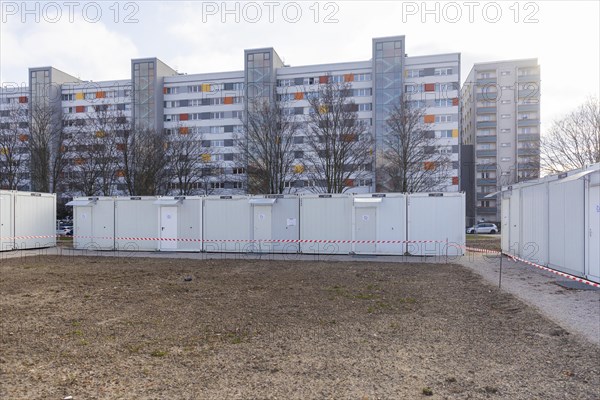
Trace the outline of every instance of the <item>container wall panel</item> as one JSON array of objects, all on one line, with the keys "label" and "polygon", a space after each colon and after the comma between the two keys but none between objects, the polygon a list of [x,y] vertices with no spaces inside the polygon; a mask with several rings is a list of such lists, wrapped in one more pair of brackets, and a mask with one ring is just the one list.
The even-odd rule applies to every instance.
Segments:
[{"label": "container wall panel", "polygon": [[159,249],[159,227],[157,213],[157,208],[154,202],[158,199],[153,197],[151,198],[142,198],[139,200],[132,200],[129,198],[117,198],[115,201],[115,246],[117,250],[126,251],[154,251]]},{"label": "container wall panel", "polygon": [[348,195],[328,195],[332,197],[320,197],[317,195],[307,195],[301,196],[300,211],[300,236],[301,240],[313,240],[317,242],[301,243],[301,252],[315,254],[348,254],[352,249],[351,243],[318,242],[319,241],[325,241],[352,240],[352,213],[353,207],[352,197]]},{"label": "container wall panel", "polygon": [[29,249],[51,247],[56,246],[56,198],[55,194],[19,192],[15,192],[14,211],[14,216],[15,220],[14,231],[16,237],[29,237],[23,238],[15,239],[15,247],[18,249]]},{"label": "container wall panel", "polygon": [[547,183],[543,184],[523,187],[521,190],[521,219],[522,223],[521,230],[521,251],[520,256],[532,262],[538,263],[546,265],[548,261],[548,202]]},{"label": "container wall panel", "polygon": [[251,207],[247,196],[221,196],[231,198],[211,197],[204,198],[203,217],[203,226],[204,250],[210,252],[245,252],[254,251],[254,246],[251,241]]},{"label": "container wall panel", "polygon": [[[418,241],[418,243],[408,243],[408,253],[415,255],[446,255],[446,239],[449,243],[448,255],[452,256],[464,254],[465,238],[464,222],[465,218],[465,193],[452,194],[448,193],[438,194],[417,193],[408,195],[407,200],[408,219],[407,229],[409,241]],[[436,243],[429,243],[420,241],[436,241]]]},{"label": "container wall panel", "polygon": [[553,182],[549,184],[549,255],[548,261],[549,267],[580,276],[584,276],[585,270],[584,243],[585,226],[584,215],[584,180],[576,180],[566,183]]}]

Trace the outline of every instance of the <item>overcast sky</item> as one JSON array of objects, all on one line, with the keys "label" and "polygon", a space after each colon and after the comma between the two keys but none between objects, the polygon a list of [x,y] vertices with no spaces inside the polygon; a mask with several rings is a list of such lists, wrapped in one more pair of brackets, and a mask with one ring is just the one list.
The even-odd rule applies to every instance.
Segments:
[{"label": "overcast sky", "polygon": [[405,35],[408,56],[456,52],[462,53],[461,81],[465,79],[474,63],[489,61],[537,57],[541,66],[542,128],[547,128],[553,120],[579,105],[590,95],[598,96],[600,89],[600,1],[453,1],[344,1],[326,2],[304,1],[268,1],[229,2],[225,5],[220,1],[170,2],[148,1],[126,2],[74,1],[40,2],[2,1],[2,21],[0,33],[0,79],[3,84],[27,82],[27,67],[52,66],[85,80],[99,81],[130,78],[130,59],[155,56],[180,72],[194,73],[243,70],[243,49],[272,46],[288,65],[302,65],[371,59],[371,37]]}]

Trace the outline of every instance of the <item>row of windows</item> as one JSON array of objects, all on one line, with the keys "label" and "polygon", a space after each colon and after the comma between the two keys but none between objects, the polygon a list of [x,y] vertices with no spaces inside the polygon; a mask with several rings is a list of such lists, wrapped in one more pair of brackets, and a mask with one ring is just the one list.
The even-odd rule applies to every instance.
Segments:
[{"label": "row of windows", "polygon": [[459,101],[458,98],[442,98],[444,99],[426,100],[410,100],[410,106],[414,108],[437,107],[447,107],[458,106]]},{"label": "row of windows", "polygon": [[169,87],[164,87],[163,92],[165,94],[197,93],[205,92],[213,93],[223,91],[242,91],[244,88],[244,82],[234,82],[232,83],[204,83],[196,85],[183,86]]},{"label": "row of windows", "polygon": [[454,74],[454,69],[451,67],[440,67],[438,68],[412,69],[406,69],[405,76],[409,78],[414,78],[430,76],[445,76]]},{"label": "row of windows", "polygon": [[458,82],[450,82],[446,83],[411,83],[405,85],[405,91],[408,93],[414,93],[437,92],[445,92],[455,90],[459,90],[459,86]]},{"label": "row of windows", "polygon": [[281,87],[305,85],[350,82],[356,82],[371,81],[371,73],[365,73],[355,74],[349,73],[351,74],[333,75],[326,75],[309,77],[305,77],[282,79],[277,80],[277,86]]},{"label": "row of windows", "polygon": [[98,91],[83,93],[85,92],[70,93],[66,93],[62,94],[61,99],[64,101],[87,100],[92,100],[104,98],[126,97],[130,97],[131,93],[131,89],[119,89],[121,90],[102,91]]},{"label": "row of windows", "polygon": [[236,118],[241,119],[243,112],[241,111],[229,111],[225,112],[221,111],[222,112],[209,112],[199,113],[177,114],[165,114],[163,118],[164,122],[174,122],[192,120],[209,120],[231,118]]},{"label": "row of windows", "polygon": [[168,128],[164,129],[165,134],[173,134],[177,133],[192,134],[211,134],[234,133],[243,133],[243,125],[226,125],[224,126],[192,126],[188,127]]},{"label": "row of windows", "polygon": [[0,104],[24,104],[28,103],[28,97],[26,96],[18,96],[16,97],[0,97]]},{"label": "row of windows", "polygon": [[131,103],[121,103],[117,104],[109,104],[86,106],[63,107],[63,113],[67,114],[76,113],[94,112],[113,111],[125,111],[131,109]]},{"label": "row of windows", "polygon": [[164,101],[164,108],[189,107],[205,106],[229,104],[239,104],[243,103],[243,97],[237,96],[227,96],[223,97],[208,98],[196,99],[187,99],[171,101]]}]

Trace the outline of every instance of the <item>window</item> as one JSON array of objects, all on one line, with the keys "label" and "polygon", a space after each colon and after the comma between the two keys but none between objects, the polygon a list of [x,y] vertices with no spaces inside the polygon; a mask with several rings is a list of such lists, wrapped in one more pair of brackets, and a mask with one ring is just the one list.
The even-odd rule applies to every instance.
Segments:
[{"label": "window", "polygon": [[224,126],[211,126],[210,129],[210,133],[213,134],[217,134],[224,133]]},{"label": "window", "polygon": [[507,119],[511,118],[511,115],[509,114],[501,114],[501,119]]},{"label": "window", "polygon": [[415,78],[420,76],[420,70],[418,69],[411,69],[407,70],[407,77],[410,78]]},{"label": "window", "polygon": [[245,174],[246,172],[245,168],[241,167],[234,167],[232,170],[232,174]]},{"label": "window", "polygon": [[507,76],[511,74],[511,71],[509,70],[503,70],[505,71],[501,71],[501,76]]},{"label": "window", "polygon": [[363,73],[361,74],[355,74],[354,77],[354,81],[371,81],[371,74],[369,73]]},{"label": "window", "polygon": [[[173,87],[165,87],[164,90],[164,94],[177,94],[178,91],[176,90],[179,88]],[[127,93],[126,96],[128,95]]]},{"label": "window", "polygon": [[211,141],[211,146],[214,147],[224,147],[224,140],[215,140]]},{"label": "window", "polygon": [[444,67],[442,68],[435,68],[434,73],[434,75],[439,75],[437,76],[446,75],[451,75],[453,71],[453,69],[452,68]]},{"label": "window", "polygon": [[453,115],[436,115],[435,118],[435,122],[441,123],[446,122],[452,122],[453,120]]},{"label": "window", "polygon": [[218,182],[212,181],[214,182],[210,182],[210,188],[213,189],[223,189],[224,187],[224,182]]},{"label": "window", "polygon": [[62,100],[65,101],[73,101],[74,99],[74,98],[73,94],[63,94],[62,96]]},{"label": "window", "polygon": [[435,102],[436,107],[449,107],[453,106],[453,102],[452,99],[436,99]]},{"label": "window", "polygon": [[442,130],[437,132],[436,137],[443,138],[452,138],[452,130]]},{"label": "window", "polygon": [[509,128],[502,128],[501,131],[501,133],[510,133],[511,131],[511,129]]},{"label": "window", "polygon": [[507,162],[511,161],[511,157],[502,157],[501,160],[503,162]]},{"label": "window", "polygon": [[363,104],[358,104],[358,111],[371,111],[372,109],[372,104],[370,103],[365,103]]},{"label": "window", "polygon": [[233,111],[232,114],[232,118],[236,118],[241,119],[242,117],[243,112],[241,111]]},{"label": "window", "polygon": [[372,94],[372,89],[370,88],[366,88],[364,89],[355,89],[353,95],[357,97],[367,96],[371,96]]},{"label": "window", "polygon": [[501,147],[510,147],[511,145],[511,143],[508,143],[504,142],[506,143],[501,143]]}]

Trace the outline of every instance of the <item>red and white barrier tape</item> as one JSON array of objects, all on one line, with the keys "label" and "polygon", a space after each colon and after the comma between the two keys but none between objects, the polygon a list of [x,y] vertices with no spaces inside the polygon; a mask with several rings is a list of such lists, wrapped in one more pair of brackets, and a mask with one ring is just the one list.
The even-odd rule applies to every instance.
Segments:
[{"label": "red and white barrier tape", "polygon": [[[340,240],[318,239],[227,239],[196,239],[174,238],[138,237],[100,237],[92,236],[74,235],[73,238],[80,239],[112,240],[125,241],[166,241],[189,242],[216,242],[239,243],[322,243],[345,244],[390,244],[413,243],[446,243],[446,240]],[[34,236],[28,236],[6,237],[0,238],[0,240],[17,240],[38,239],[62,237],[62,235],[36,235]]]}]

